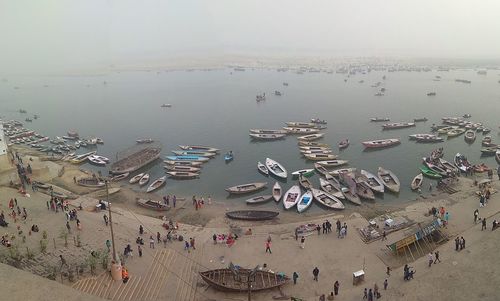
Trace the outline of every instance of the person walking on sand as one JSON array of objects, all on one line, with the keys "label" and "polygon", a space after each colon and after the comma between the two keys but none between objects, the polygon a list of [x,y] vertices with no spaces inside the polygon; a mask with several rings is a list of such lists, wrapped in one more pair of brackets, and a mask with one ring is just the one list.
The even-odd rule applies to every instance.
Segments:
[{"label": "person walking on sand", "polygon": [[313,270],[313,280],[318,281],[319,270],[318,267],[315,267]]},{"label": "person walking on sand", "polygon": [[266,248],[265,250],[266,254],[268,251],[271,255],[272,254],[271,247],[271,241],[267,240],[265,243]]},{"label": "person walking on sand", "polygon": [[161,236],[160,232],[157,232],[157,236],[156,234],[157,239],[157,243],[160,244],[161,242]]},{"label": "person walking on sand", "polygon": [[340,285],[339,281],[335,281],[334,286],[334,295],[337,296],[339,292]]},{"label": "person walking on sand", "polygon": [[103,218],[106,226],[108,226],[109,221],[107,216],[108,215],[104,214]]},{"label": "person walking on sand", "polygon": [[388,285],[388,281],[386,278],[383,283],[384,289],[385,290],[387,290]]},{"label": "person walking on sand", "polygon": [[474,212],[474,224],[476,224],[478,219],[479,214],[479,210],[477,208]]},{"label": "person walking on sand", "polygon": [[144,229],[142,225],[140,225],[139,228],[139,234],[142,235],[144,234]]},{"label": "person walking on sand", "polygon": [[150,248],[154,249],[155,247],[155,240],[151,234],[150,239]]},{"label": "person walking on sand", "polygon": [[373,294],[376,299],[379,299],[381,296],[379,292],[379,288],[376,282],[374,285],[374,287]]},{"label": "person walking on sand", "polygon": [[300,248],[303,249],[305,248],[305,238],[303,235],[301,238],[301,243]]},{"label": "person walking on sand", "polygon": [[196,250],[195,245],[195,238],[190,238],[190,247],[194,250]]},{"label": "person walking on sand", "polygon": [[368,295],[367,300],[369,301],[373,301],[373,293],[371,287],[368,292]]},{"label": "person walking on sand", "polygon": [[138,246],[138,251],[139,257],[142,257],[142,248],[139,244]]},{"label": "person walking on sand", "polygon": [[294,285],[298,284],[297,283],[297,279],[299,278],[299,276],[297,272],[293,272],[293,275],[292,276]]},{"label": "person walking on sand", "polygon": [[431,267],[431,266],[434,261],[433,255],[431,251],[428,255],[428,266]]},{"label": "person walking on sand", "polygon": [[439,250],[436,250],[434,254],[435,258],[434,263],[435,265],[438,261],[441,262],[440,258],[439,257]]},{"label": "person walking on sand", "polygon": [[388,265],[386,269],[386,273],[389,277],[390,275],[391,269]]},{"label": "person walking on sand", "polygon": [[465,240],[462,235],[461,240],[461,244],[460,249],[462,249],[460,250],[465,249]]},{"label": "person walking on sand", "polygon": [[483,218],[482,221],[482,226],[481,231],[485,230],[486,228],[486,218]]},{"label": "person walking on sand", "polygon": [[460,241],[458,237],[456,237],[455,242],[455,250],[458,251],[459,251]]},{"label": "person walking on sand", "polygon": [[68,233],[71,233],[71,228],[68,220],[66,223],[66,227],[68,231]]}]

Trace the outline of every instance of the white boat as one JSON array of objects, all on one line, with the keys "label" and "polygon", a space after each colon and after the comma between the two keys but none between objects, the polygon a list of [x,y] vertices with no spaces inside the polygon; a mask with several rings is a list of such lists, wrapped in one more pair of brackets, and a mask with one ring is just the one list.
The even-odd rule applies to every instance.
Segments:
[{"label": "white boat", "polygon": [[265,175],[269,175],[269,171],[267,167],[265,166],[267,165],[265,165],[259,161],[257,164],[257,167],[259,171],[260,172]]},{"label": "white boat", "polygon": [[368,185],[370,189],[374,191],[375,192],[383,193],[384,191],[384,185],[380,179],[381,178],[379,178],[373,174],[365,170],[361,169],[360,172],[362,176],[362,177],[356,179],[362,181]]},{"label": "white boat", "polygon": [[144,175],[144,173],[139,173],[141,174],[138,174],[131,178],[129,181],[130,184],[134,184],[140,181],[140,180]]},{"label": "white boat", "polygon": [[129,175],[128,171],[127,173],[119,174],[114,176],[109,179],[112,181],[120,181],[128,177]]},{"label": "white boat", "polygon": [[304,156],[305,157],[310,160],[315,161],[333,160],[337,158],[339,156],[332,154],[323,154],[319,153],[317,154],[303,154]]},{"label": "white boat", "polygon": [[266,158],[265,164],[269,171],[269,172],[278,177],[287,179],[287,171],[281,164],[274,160],[269,158]]},{"label": "white boat", "polygon": [[161,177],[152,182],[150,186],[147,188],[146,192],[149,193],[154,191],[158,189],[164,185],[166,184],[166,176],[162,176],[164,177]]},{"label": "white boat", "polygon": [[187,166],[181,166],[169,165],[165,165],[164,168],[169,171],[178,172],[187,172],[198,173],[200,172],[200,168],[199,167]]},{"label": "white boat", "polygon": [[397,193],[400,191],[400,182],[396,175],[390,170],[387,170],[381,167],[379,167],[378,171],[378,175],[379,177],[382,181],[385,187],[389,189],[391,191]]},{"label": "white boat", "polygon": [[201,151],[218,153],[220,151],[219,149],[207,146],[193,145],[179,145],[179,149],[180,148],[184,150],[196,150]]},{"label": "white boat", "polygon": [[140,178],[139,183],[139,185],[142,186],[146,185],[149,181],[150,177],[150,175],[146,173]]},{"label": "white boat", "polygon": [[318,189],[313,188],[312,191],[313,196],[316,201],[322,205],[329,208],[334,209],[340,210],[345,209],[345,207],[343,203],[335,196],[331,194]]},{"label": "white boat", "polygon": [[154,141],[154,140],[150,138],[145,138],[147,139],[138,139],[137,138],[136,143],[141,144],[146,144],[153,143]]},{"label": "white boat", "polygon": [[273,197],[275,201],[275,202],[279,202],[282,196],[282,189],[279,183],[277,182],[276,182],[273,187],[272,192]]},{"label": "white boat", "polygon": [[319,161],[315,163],[325,167],[335,167],[343,165],[348,164],[349,161],[347,160],[328,160],[324,161]]},{"label": "white boat", "polygon": [[420,173],[418,175],[414,177],[411,183],[411,188],[412,190],[416,190],[420,188],[422,186],[423,180],[423,175],[424,174]]},{"label": "white boat", "polygon": [[342,173],[352,173],[356,172],[357,169],[355,168],[345,168],[341,169],[337,169],[330,172],[330,174],[337,177]]},{"label": "white boat", "polygon": [[300,151],[303,155],[308,154],[308,155],[313,154],[330,154],[334,152],[331,150],[300,150]]},{"label": "white boat", "polygon": [[317,125],[316,124],[311,122],[312,123],[302,122],[286,122],[286,125],[289,127],[307,128],[313,128]]},{"label": "white boat", "polygon": [[308,177],[313,175],[314,173],[314,169],[303,169],[299,170],[292,172],[292,176],[297,177],[301,175]]},{"label": "white boat", "polygon": [[309,128],[288,127],[283,127],[283,128],[287,133],[294,134],[311,134],[318,133],[319,131],[319,129]]},{"label": "white boat", "polygon": [[313,195],[310,189],[301,196],[297,204],[297,209],[299,213],[300,213],[306,210],[312,203],[313,199]]},{"label": "white boat", "polygon": [[297,139],[301,141],[311,141],[316,140],[321,138],[326,134],[322,133],[314,133],[316,134],[312,134],[298,137]]},{"label": "white boat", "polygon": [[253,197],[249,199],[246,200],[246,203],[249,204],[259,204],[264,203],[272,199],[274,197],[271,195],[262,195],[264,196],[259,196]]},{"label": "white boat", "polygon": [[285,194],[283,200],[284,207],[285,209],[289,209],[296,205],[299,200],[301,192],[300,187],[297,185],[293,185]]},{"label": "white boat", "polygon": [[329,193],[333,195],[339,199],[345,199],[344,193],[343,192],[342,187],[337,179],[329,175],[326,179],[322,178],[319,179],[320,184],[320,188],[324,191]]},{"label": "white boat", "polygon": [[95,165],[104,166],[108,163],[107,162],[99,158],[97,157],[99,156],[90,155],[92,156],[88,156],[87,159],[89,162]]},{"label": "white boat", "polygon": [[286,134],[288,133],[284,130],[279,130],[261,129],[249,129],[250,133],[257,134]]},{"label": "white boat", "polygon": [[217,155],[216,154],[215,152],[193,151],[195,150],[192,151],[188,150],[189,151],[184,150],[180,151],[175,151],[175,150],[171,152],[178,156],[198,156],[210,158],[211,158]]}]

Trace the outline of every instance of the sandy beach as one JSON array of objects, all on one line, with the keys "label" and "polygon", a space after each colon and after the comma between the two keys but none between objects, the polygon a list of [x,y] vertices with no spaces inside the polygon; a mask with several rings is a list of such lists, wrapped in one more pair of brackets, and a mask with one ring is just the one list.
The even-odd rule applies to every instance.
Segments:
[{"label": "sandy beach", "polygon": [[[110,188],[114,193],[110,196],[116,249],[120,255],[128,243],[132,246],[133,256],[125,258],[125,264],[131,276],[127,284],[112,280],[109,274],[109,260],[103,264],[101,258],[92,270],[92,250],[107,255],[105,241],[110,238],[110,230],[103,220],[104,212],[95,211],[98,198],[105,198],[103,192],[81,187],[73,183],[73,179],[89,175],[70,163],[42,160],[38,154],[18,148],[22,160],[31,164],[33,171],[30,179],[52,184],[55,190],[69,195],[69,209],[84,208],[77,211],[82,228],[78,230],[75,221],[70,221],[70,234],[66,228],[66,214],[47,209],[50,194],[28,189],[29,196],[22,196],[17,189],[8,187],[9,180],[18,181],[14,166],[2,166],[0,177],[0,210],[4,211],[9,226],[2,229],[2,234],[10,237],[13,247],[0,246],[1,261],[35,275],[56,281],[75,290],[75,295],[84,292],[99,298],[113,300],[247,300],[246,293],[224,293],[207,286],[198,273],[206,270],[227,267],[230,262],[245,268],[266,265],[268,269],[291,276],[296,271],[299,276],[296,286],[291,281],[279,290],[269,290],[252,294],[252,300],[288,300],[293,297],[303,300],[319,300],[321,294],[329,295],[336,280],[340,283],[339,293],[334,300],[362,300],[364,288],[373,288],[376,282],[384,300],[498,300],[498,295],[493,284],[500,281],[500,276],[493,263],[500,259],[497,251],[500,246],[498,231],[491,231],[491,224],[494,219],[500,220],[500,205],[497,193],[493,193],[486,206],[480,208],[472,178],[461,177],[453,187],[457,192],[450,194],[436,190],[423,192],[422,198],[389,206],[374,203],[342,211],[326,211],[316,214],[293,214],[281,212],[278,219],[265,222],[246,222],[230,220],[225,217],[226,211],[244,208],[240,205],[223,203],[215,200],[196,211],[191,202],[191,196],[177,196],[187,198],[163,214],[135,206],[135,198],[146,197],[161,201],[161,195],[137,193],[122,183],[113,183]],[[386,246],[412,234],[434,218],[428,214],[431,208],[443,206],[449,214],[448,226],[438,229],[442,236],[439,243],[429,242],[397,256]],[[366,243],[359,232],[372,220],[381,226],[387,218],[407,222],[406,226],[388,234],[386,242],[379,239]],[[294,234],[296,227],[307,223],[322,224],[327,219],[334,227],[332,233],[318,235],[315,231],[305,234],[305,249],[301,248]],[[184,242],[175,241],[166,243],[156,241],[157,231],[163,239],[167,232],[163,226],[169,219],[180,227],[171,234],[182,235],[184,239],[195,238],[196,250],[184,250]],[[9,283],[7,294],[16,291],[20,299],[35,300],[34,295],[18,293],[25,284],[2,272],[2,283]],[[15,197],[20,208],[26,208],[28,215],[26,221],[18,216],[16,222],[9,214],[8,202]],[[231,247],[223,243],[213,244],[212,235],[235,233],[239,237]],[[347,237],[338,239],[334,225],[337,220],[348,225]],[[416,271],[413,281],[403,281],[403,267],[407,263]],[[479,208],[479,216],[487,218],[487,230],[481,231],[481,223],[474,224],[473,211]],[[440,252],[440,262],[428,267],[427,253],[436,251]],[[364,282],[353,286],[353,272],[365,270]],[[465,250],[455,251],[455,239],[458,235],[466,239]],[[140,236],[144,239],[143,254],[139,258],[136,240]],[[500,189],[499,181],[495,178],[491,184],[492,192]],[[265,243],[270,236],[272,253],[265,253]],[[316,266],[320,270],[318,282],[314,281],[312,271]],[[41,229],[37,234],[29,231],[34,223]],[[63,255],[68,265],[62,265],[59,255]],[[154,250],[149,244],[150,235],[154,238]],[[139,225],[144,227],[145,234],[139,235]],[[387,290],[382,289],[385,278],[388,282]],[[42,252],[40,245],[45,243],[46,249]],[[390,276],[386,275],[387,267],[391,268]]]}]

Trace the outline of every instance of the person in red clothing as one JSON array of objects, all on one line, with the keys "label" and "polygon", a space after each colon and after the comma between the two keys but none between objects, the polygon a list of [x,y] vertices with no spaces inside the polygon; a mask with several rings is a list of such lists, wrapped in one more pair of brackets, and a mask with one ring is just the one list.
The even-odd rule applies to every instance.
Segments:
[{"label": "person in red clothing", "polygon": [[271,255],[272,254],[271,247],[271,241],[267,240],[265,244],[266,248],[265,252],[267,253],[268,251]]}]

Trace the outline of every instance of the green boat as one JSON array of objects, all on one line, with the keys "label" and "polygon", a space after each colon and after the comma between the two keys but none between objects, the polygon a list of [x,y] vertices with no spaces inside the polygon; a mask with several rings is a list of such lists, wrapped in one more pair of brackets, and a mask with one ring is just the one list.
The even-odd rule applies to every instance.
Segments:
[{"label": "green boat", "polygon": [[420,169],[423,175],[428,177],[430,178],[437,179],[441,179],[442,177],[441,175],[432,170],[425,166],[422,166]]}]

